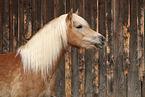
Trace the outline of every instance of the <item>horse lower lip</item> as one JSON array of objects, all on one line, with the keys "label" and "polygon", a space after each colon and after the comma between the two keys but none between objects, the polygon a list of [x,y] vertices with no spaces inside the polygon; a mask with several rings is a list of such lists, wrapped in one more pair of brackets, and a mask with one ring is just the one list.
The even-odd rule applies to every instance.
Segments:
[{"label": "horse lower lip", "polygon": [[94,44],[96,48],[102,49],[102,46],[100,45]]}]

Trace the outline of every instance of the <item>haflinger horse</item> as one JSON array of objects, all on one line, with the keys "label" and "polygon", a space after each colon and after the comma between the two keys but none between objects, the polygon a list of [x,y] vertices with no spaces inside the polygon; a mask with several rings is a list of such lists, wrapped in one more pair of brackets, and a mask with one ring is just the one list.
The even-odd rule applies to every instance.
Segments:
[{"label": "haflinger horse", "polygon": [[89,25],[86,20],[81,17],[77,14],[76,13],[72,13],[72,9],[68,14],[61,15],[61,16],[51,21],[39,30],[26,44],[22,46],[16,51],[6,54],[0,54],[0,97],[49,97],[51,96],[54,89],[55,83],[55,72],[68,46],[73,46],[73,47],[89,49],[91,48],[95,48],[95,47],[100,49],[104,46],[106,41],[105,37],[89,28]]}]

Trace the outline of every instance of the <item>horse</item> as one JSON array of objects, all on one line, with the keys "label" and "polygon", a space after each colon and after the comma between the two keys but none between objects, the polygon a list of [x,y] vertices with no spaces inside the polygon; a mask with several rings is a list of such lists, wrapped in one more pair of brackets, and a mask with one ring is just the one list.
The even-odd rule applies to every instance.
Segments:
[{"label": "horse", "polygon": [[5,54],[0,54],[0,97],[50,97],[55,87],[55,72],[61,60],[65,53],[66,49],[70,46],[75,47],[79,49],[80,48],[90,49],[95,48],[102,49],[104,46],[106,42],[106,38],[104,36],[97,32],[91,29],[87,21],[76,13],[75,13],[71,10],[68,14],[64,14],[52,20],[45,25],[36,33],[31,38],[26,44],[19,47],[16,51]]}]

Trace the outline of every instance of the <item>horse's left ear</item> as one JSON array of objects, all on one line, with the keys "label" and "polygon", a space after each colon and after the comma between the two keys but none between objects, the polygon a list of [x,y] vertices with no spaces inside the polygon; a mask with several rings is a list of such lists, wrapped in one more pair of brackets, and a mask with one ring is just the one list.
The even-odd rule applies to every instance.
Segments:
[{"label": "horse's left ear", "polygon": [[73,10],[72,7],[66,18],[66,21],[72,21],[72,18]]},{"label": "horse's left ear", "polygon": [[74,13],[78,15],[80,13],[78,12],[79,10],[78,8],[77,11]]}]

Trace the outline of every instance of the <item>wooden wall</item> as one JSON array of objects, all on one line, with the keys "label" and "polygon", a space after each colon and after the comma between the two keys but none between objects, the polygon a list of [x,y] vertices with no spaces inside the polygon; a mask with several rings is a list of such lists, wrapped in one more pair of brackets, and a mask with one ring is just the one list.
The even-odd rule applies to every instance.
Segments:
[{"label": "wooden wall", "polygon": [[144,32],[145,26],[144,28],[145,10],[144,11],[145,4],[145,0],[0,0],[0,53],[6,53],[14,51],[19,47],[27,42],[41,27],[54,18],[69,12],[72,7],[75,12],[79,8],[79,15],[86,19],[90,25],[92,29],[93,29],[102,34],[107,38],[107,44],[105,48],[101,50],[95,50],[97,49],[90,50],[86,50],[82,49],[78,50],[75,48],[69,47],[58,69],[57,70],[55,82],[56,82],[55,93],[54,91],[53,96],[60,97],[124,97],[145,97],[145,60],[144,62],[145,54],[144,55],[145,47],[144,45],[145,41]]}]

